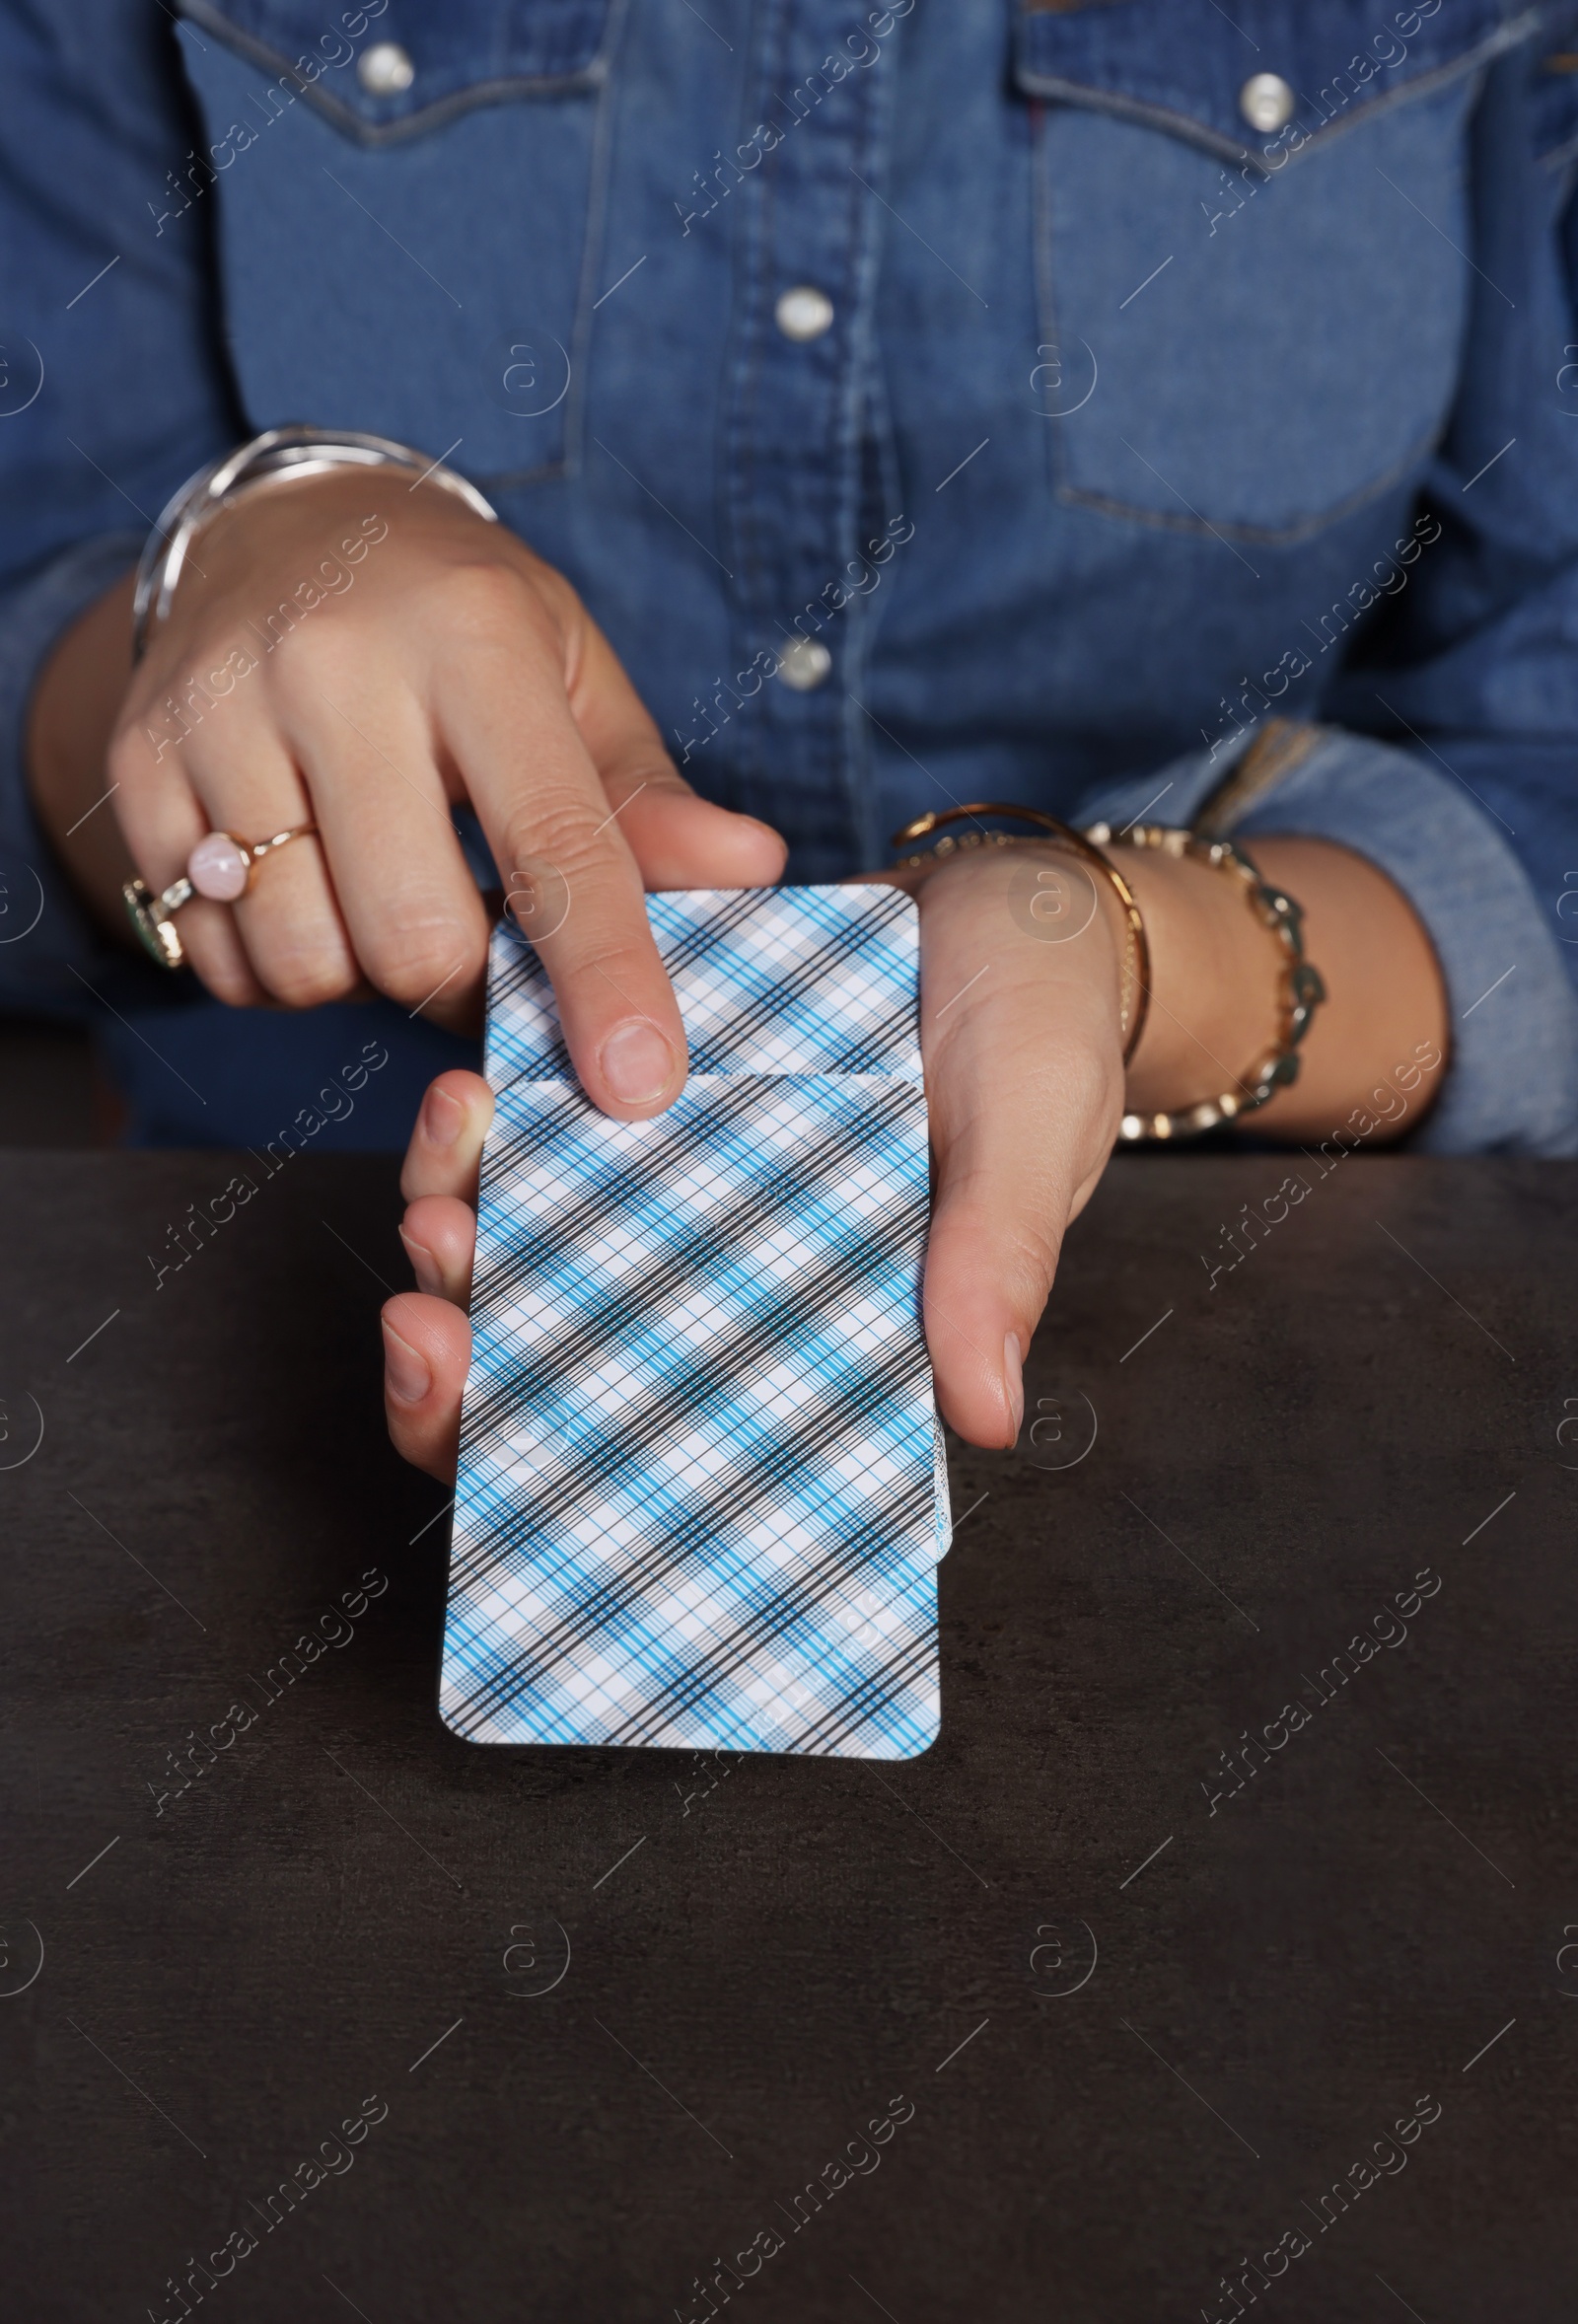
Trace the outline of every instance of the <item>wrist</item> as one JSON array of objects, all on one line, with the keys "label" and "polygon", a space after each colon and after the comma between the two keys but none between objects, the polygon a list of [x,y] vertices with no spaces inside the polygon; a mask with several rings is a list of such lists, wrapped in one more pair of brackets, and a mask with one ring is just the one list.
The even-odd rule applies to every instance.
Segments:
[{"label": "wrist", "polygon": [[166,618],[150,626],[146,651],[150,661],[179,660],[184,637],[201,607],[245,600],[263,613],[276,582],[288,597],[320,563],[325,568],[321,587],[329,594],[355,576],[351,569],[367,560],[369,546],[388,532],[392,507],[387,474],[336,469],[325,473],[278,473],[242,488],[215,508],[193,539],[171,592]]},{"label": "wrist", "polygon": [[1150,1115],[1177,1112],[1240,1086],[1241,1077],[1263,1059],[1277,1044],[1285,956],[1277,937],[1248,908],[1240,886],[1206,863],[1124,847],[1119,857],[1144,918],[1151,959],[1151,1007],[1126,1079],[1126,1103],[1133,1112]]},{"label": "wrist", "polygon": [[133,609],[133,659],[139,661],[151,636],[167,619],[178,584],[190,559],[191,545],[223,513],[266,484],[392,471],[415,479],[406,490],[428,482],[489,524],[497,524],[497,512],[470,481],[415,449],[384,437],[360,432],[323,432],[302,423],[266,430],[196,472],[166,505],[144,550],[137,572]]},{"label": "wrist", "polygon": [[[1307,962],[1325,995],[1321,1007],[1301,1013],[1307,1040],[1290,1014],[1290,979],[1300,953],[1255,905],[1256,893],[1206,862],[1148,848],[1123,855],[1147,927],[1153,961],[1152,1011],[1132,1061],[1125,1101],[1132,1114],[1185,1114],[1236,1089],[1245,1097],[1296,1034],[1295,1073],[1274,1089],[1255,1126],[1290,1141],[1323,1135],[1347,1115],[1366,1134],[1394,1135],[1408,1105],[1381,1086],[1395,1072],[1409,1090],[1442,1063],[1450,1034],[1443,980],[1427,934],[1404,896],[1377,866],[1346,848],[1317,837],[1276,835],[1255,840],[1252,855],[1264,887],[1298,905]],[[1377,1108],[1365,1110],[1373,1087]]]}]

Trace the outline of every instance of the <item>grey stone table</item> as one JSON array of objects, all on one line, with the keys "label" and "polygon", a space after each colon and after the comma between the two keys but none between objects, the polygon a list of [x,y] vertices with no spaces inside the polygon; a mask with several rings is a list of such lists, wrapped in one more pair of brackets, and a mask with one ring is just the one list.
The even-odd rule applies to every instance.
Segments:
[{"label": "grey stone table", "polygon": [[375,1308],[401,1276],[392,1164],[297,1159],[175,1267],[191,1209],[226,1212],[224,1156],[7,1157],[0,1493],[5,1548],[0,2012],[6,2312],[31,2324],[127,2318],[462,2324],[694,2319],[1123,2324],[1178,2318],[1542,2324],[1575,2314],[1578,1842],[1573,1827],[1578,1542],[1577,1171],[1555,1165],[1297,1158],[1302,1194],[1273,1157],[1124,1159],[1076,1230],[1029,1371],[1031,1428],[1013,1456],[953,1450],[958,1540],[941,1572],[944,1735],[909,1765],[469,1748],[433,1710],[447,1531],[441,1489],[399,1468],[381,1436]]}]

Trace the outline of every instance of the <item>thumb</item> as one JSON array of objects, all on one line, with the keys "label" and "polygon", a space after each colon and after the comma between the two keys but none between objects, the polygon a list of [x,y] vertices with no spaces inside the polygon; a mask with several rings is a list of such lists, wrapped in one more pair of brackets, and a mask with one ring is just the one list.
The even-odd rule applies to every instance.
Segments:
[{"label": "thumb", "polygon": [[1044,1174],[1005,1154],[988,1116],[939,1147],[937,1188],[926,1259],[923,1302],[926,1333],[942,1416],[969,1443],[1004,1450],[1016,1442],[1024,1412],[1022,1368],[1053,1277],[1071,1200],[1063,1188],[1037,1183]]},{"label": "thumb", "polygon": [[1022,1368],[1053,1278],[1066,1226],[1088,1198],[1110,1154],[1122,1109],[1122,1075],[1112,947],[1099,937],[1088,946],[1044,944],[1019,933],[1000,905],[1001,867],[981,865],[934,875],[922,892],[922,1040],[937,1183],[923,1287],[926,1330],[942,1415],[969,1443],[1003,1449],[1015,1443],[1024,1413]]},{"label": "thumb", "polygon": [[[708,802],[694,793],[667,761],[643,781],[638,797],[631,788],[618,820],[648,892],[683,888],[739,888],[771,886],[781,877],[787,855],[786,841],[766,824]],[[605,777],[605,787],[613,805],[620,782]]]}]

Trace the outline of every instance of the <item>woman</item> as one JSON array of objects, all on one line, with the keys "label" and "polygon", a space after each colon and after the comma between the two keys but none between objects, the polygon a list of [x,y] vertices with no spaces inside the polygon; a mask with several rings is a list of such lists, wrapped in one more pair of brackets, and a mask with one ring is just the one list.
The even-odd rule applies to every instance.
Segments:
[{"label": "woman", "polygon": [[[20,97],[3,200],[21,270],[9,298],[8,892],[40,908],[5,964],[7,999],[95,1017],[143,1140],[260,1142],[371,1028],[390,1060],[359,1127],[394,1143],[433,1071],[406,1162],[407,1239],[421,1287],[385,1311],[391,1426],[408,1458],[452,1473],[484,1087],[471,1070],[492,890],[537,930],[587,1091],[621,1120],[659,1113],[683,1083],[684,1036],[646,925],[641,891],[874,873],[897,828],[922,917],[924,1045],[938,1179],[925,1306],[943,1415],[971,1442],[1009,1444],[1022,1418],[1021,1367],[1059,1251],[1123,1126],[1177,1134],[1243,1110],[1273,1139],[1419,1135],[1431,1151],[1578,1151],[1578,1008],[1571,985],[1578,447],[1571,170],[1578,125],[1572,11],[1438,0],[1370,20],[1344,2],[1152,0],[688,6],[687,0],[347,9],[327,29],[305,0],[186,0],[179,16],[106,0],[62,25],[7,9],[3,68]],[[225,491],[148,554],[135,667],[132,572],[150,513],[198,469],[304,415],[296,470]],[[178,979],[122,950],[131,880],[147,937],[196,974]],[[1190,823],[1239,839],[1259,883],[1230,856],[1160,839]],[[985,798],[1031,815],[929,821]],[[1096,854],[1038,819],[1105,832]]]}]

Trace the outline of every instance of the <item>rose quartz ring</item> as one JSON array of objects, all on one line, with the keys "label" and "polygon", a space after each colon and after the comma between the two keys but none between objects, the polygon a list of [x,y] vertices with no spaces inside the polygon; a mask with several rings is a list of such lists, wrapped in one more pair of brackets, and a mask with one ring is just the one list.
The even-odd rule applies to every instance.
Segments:
[{"label": "rose quartz ring", "polygon": [[233,903],[249,891],[257,861],[297,837],[314,834],[317,826],[310,822],[250,844],[223,831],[211,832],[195,844],[187,860],[186,875],[190,893],[218,902]]},{"label": "rose quartz ring", "polygon": [[123,894],[132,924],[145,949],[162,966],[173,969],[184,966],[183,947],[171,915],[194,896],[221,903],[235,903],[248,892],[260,859],[295,838],[316,834],[316,825],[312,821],[251,843],[223,831],[209,832],[191,850],[184,875],[157,895],[138,878],[124,884]]},{"label": "rose quartz ring", "polygon": [[187,861],[186,875],[195,894],[217,902],[228,903],[236,901],[247,891],[251,873],[251,851],[226,832],[211,832],[193,846]]}]

